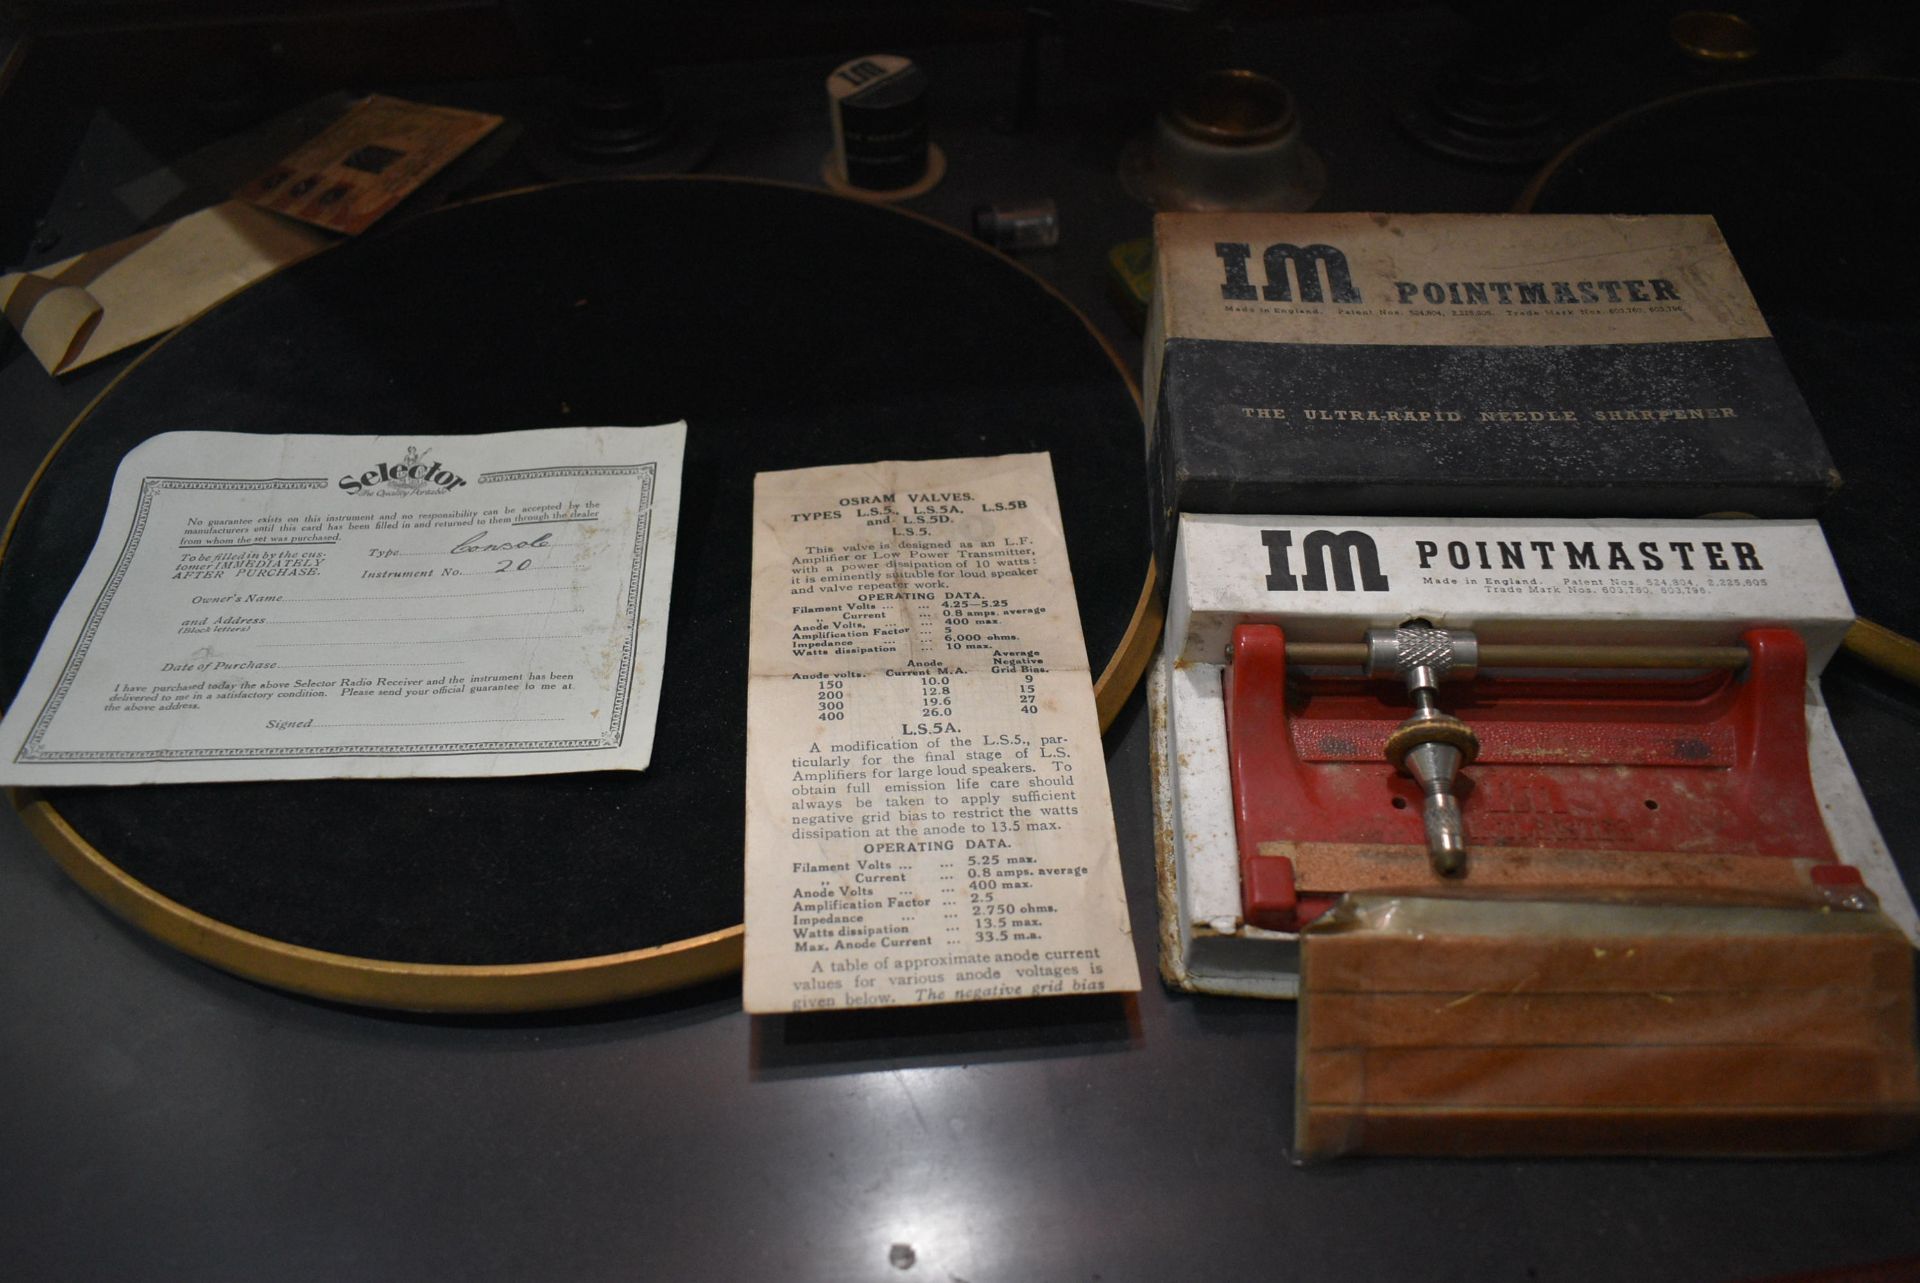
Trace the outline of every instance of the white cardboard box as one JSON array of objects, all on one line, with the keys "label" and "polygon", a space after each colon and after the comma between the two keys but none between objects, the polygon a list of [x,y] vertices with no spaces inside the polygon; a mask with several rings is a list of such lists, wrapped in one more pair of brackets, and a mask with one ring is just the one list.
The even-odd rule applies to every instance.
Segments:
[{"label": "white cardboard box", "polygon": [[1441,627],[1473,629],[1484,642],[1731,644],[1755,624],[1790,627],[1808,647],[1807,722],[1812,779],[1837,853],[1855,867],[1909,937],[1920,944],[1920,921],[1834,733],[1816,682],[1854,617],[1818,524],[1812,521],[1684,521],[1182,516],[1164,641],[1150,678],[1164,977],[1178,987],[1217,993],[1290,998],[1297,993],[1297,936],[1245,926],[1240,917],[1240,881],[1221,682],[1233,629],[1238,622],[1278,622],[1292,641],[1359,641],[1367,629],[1422,619]]}]

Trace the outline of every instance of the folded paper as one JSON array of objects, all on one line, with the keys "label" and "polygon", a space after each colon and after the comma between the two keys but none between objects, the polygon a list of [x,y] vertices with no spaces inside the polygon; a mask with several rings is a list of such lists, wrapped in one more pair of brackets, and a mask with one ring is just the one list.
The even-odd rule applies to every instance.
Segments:
[{"label": "folded paper", "polygon": [[174,328],[243,286],[333,243],[329,236],[240,201],[227,201],[165,225],[36,270],[0,276],[0,309],[48,373],[63,374]]}]

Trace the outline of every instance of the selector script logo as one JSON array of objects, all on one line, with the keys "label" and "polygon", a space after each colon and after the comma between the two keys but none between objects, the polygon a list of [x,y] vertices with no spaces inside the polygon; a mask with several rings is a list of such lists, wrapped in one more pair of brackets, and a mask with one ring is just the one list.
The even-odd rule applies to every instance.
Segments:
[{"label": "selector script logo", "polygon": [[424,495],[444,493],[466,484],[465,479],[437,463],[428,455],[421,454],[415,446],[409,446],[402,459],[396,462],[381,462],[357,475],[350,474],[339,477],[339,488],[354,495]]}]

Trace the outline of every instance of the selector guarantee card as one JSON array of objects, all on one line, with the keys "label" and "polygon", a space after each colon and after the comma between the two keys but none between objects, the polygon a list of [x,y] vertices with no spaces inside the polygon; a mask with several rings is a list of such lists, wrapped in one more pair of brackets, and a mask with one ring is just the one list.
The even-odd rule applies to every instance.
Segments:
[{"label": "selector guarantee card", "polygon": [[467,436],[399,437],[172,432],[149,439],[121,461],[99,539],[0,727],[0,784],[45,786],[339,777],[480,776],[644,768],[650,759],[664,657],[685,424],[646,428],[568,428]]},{"label": "selector guarantee card", "polygon": [[760,1014],[1140,989],[1129,926],[1094,698],[1048,455],[1030,454],[978,459],[879,463],[760,474],[756,481],[749,694],[744,1002]]}]

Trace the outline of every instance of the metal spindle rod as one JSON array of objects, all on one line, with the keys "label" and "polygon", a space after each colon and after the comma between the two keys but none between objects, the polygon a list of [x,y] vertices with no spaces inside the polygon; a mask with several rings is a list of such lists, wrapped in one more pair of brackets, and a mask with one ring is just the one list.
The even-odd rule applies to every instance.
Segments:
[{"label": "metal spindle rod", "polygon": [[[1737,671],[1749,662],[1748,648],[1740,645],[1661,646],[1586,644],[1503,644],[1482,642],[1479,647],[1480,668],[1720,669]],[[1368,648],[1365,643],[1288,642],[1288,663],[1300,665],[1362,667],[1367,663]]]}]

